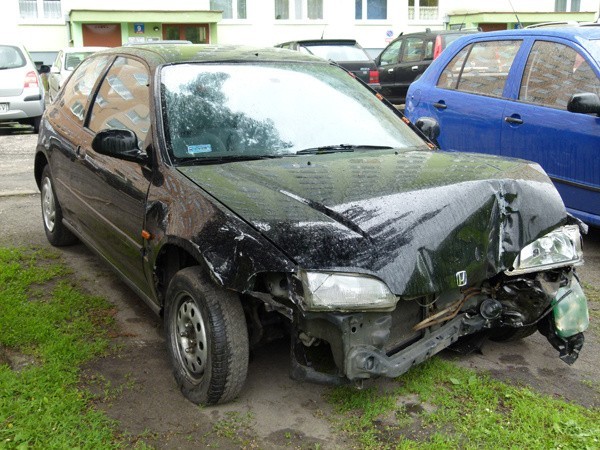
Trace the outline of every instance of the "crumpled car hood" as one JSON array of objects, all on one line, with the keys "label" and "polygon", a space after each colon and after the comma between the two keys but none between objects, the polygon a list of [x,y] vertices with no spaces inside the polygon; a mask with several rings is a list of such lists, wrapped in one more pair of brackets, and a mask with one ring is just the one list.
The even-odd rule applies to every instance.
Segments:
[{"label": "crumpled car hood", "polygon": [[469,286],[509,268],[521,248],[567,220],[562,200],[549,179],[536,164],[484,155],[430,151],[400,151],[386,150],[291,157],[276,159],[178,168],[184,175],[259,231],[298,266],[307,269],[348,271],[372,274],[382,279],[395,294],[407,296],[423,295],[457,287],[457,273],[465,270]]}]

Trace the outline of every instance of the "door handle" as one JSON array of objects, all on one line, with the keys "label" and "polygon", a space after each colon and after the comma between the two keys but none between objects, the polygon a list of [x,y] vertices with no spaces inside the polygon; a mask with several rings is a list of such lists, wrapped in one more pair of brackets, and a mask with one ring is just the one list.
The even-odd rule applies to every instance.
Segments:
[{"label": "door handle", "polygon": [[420,66],[412,66],[411,69],[413,71],[418,71],[419,67]]},{"label": "door handle", "polygon": [[504,118],[505,122],[509,123],[510,124],[516,124],[518,125],[523,124],[523,120],[520,117],[508,116]]},{"label": "door handle", "polygon": [[75,153],[76,153],[76,157],[79,159],[84,159],[86,154],[85,150],[80,146],[78,146]]},{"label": "door handle", "polygon": [[447,107],[447,106],[444,101],[434,102],[433,105],[434,107],[440,109],[446,109]]}]

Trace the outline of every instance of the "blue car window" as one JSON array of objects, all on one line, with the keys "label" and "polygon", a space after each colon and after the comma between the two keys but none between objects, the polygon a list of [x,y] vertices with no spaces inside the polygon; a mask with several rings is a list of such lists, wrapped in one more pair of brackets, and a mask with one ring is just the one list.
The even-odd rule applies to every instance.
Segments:
[{"label": "blue car window", "polygon": [[600,82],[593,70],[581,55],[573,49],[560,43],[544,41],[536,41],[533,46],[528,58],[520,88],[519,99],[525,102],[566,110],[568,102],[572,95],[578,93],[590,92],[600,95]]},{"label": "blue car window", "polygon": [[437,87],[496,97],[501,97],[509,71],[522,42],[518,40],[509,40],[507,41],[493,41],[479,42],[465,47],[451,60],[441,73],[437,83]]}]

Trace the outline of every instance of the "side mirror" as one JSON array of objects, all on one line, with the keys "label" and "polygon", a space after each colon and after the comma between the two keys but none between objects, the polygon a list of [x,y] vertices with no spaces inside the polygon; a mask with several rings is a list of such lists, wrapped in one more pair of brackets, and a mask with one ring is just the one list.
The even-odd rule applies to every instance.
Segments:
[{"label": "side mirror", "polygon": [[59,68],[55,66],[52,66],[50,69],[50,73],[55,74],[59,74],[60,72]]},{"label": "side mirror", "polygon": [[98,153],[124,160],[135,162],[142,164],[146,164],[149,159],[146,153],[140,150],[138,146],[138,139],[136,135],[133,131],[124,129],[106,129],[97,133],[92,142],[92,149]]},{"label": "side mirror", "polygon": [[568,102],[567,107],[568,111],[576,113],[591,114],[596,114],[600,115],[600,99],[598,95],[594,93],[579,93],[573,95]]},{"label": "side mirror", "polygon": [[438,145],[437,139],[440,134],[440,127],[437,121],[430,117],[421,117],[415,122],[415,126],[430,140],[437,145]]}]

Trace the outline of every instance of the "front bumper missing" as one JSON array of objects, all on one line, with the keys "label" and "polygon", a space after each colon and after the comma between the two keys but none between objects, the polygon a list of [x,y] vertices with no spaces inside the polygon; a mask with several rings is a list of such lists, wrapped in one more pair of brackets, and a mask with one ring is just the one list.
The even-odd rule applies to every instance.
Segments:
[{"label": "front bumper missing", "polygon": [[[433,327],[414,336],[395,352],[385,347],[389,340],[393,321],[389,313],[323,314],[306,314],[300,328],[310,335],[329,343],[337,370],[328,373],[318,370],[311,364],[305,364],[306,358],[296,358],[305,349],[298,338],[292,339],[292,378],[327,384],[342,384],[346,382],[380,376],[393,378],[397,377],[458,341],[461,337],[507,325],[499,320],[487,320],[478,314],[464,312],[437,328]],[[560,359],[569,364],[574,364],[584,343],[583,332],[589,324],[587,300],[574,276],[567,287],[560,288],[551,302],[548,298],[548,308],[534,321],[539,330],[558,351]]]}]

